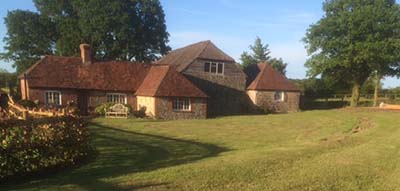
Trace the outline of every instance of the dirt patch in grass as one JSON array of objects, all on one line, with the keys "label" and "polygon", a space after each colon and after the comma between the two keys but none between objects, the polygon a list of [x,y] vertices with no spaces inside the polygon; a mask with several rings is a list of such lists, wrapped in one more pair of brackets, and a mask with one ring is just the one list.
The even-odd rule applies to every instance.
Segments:
[{"label": "dirt patch in grass", "polygon": [[343,132],[338,132],[328,137],[321,139],[321,141],[326,142],[337,142],[341,143],[342,142],[353,135],[362,133],[376,127],[375,123],[370,119],[368,117],[362,116],[363,117],[359,117],[357,124],[351,129],[349,131]]},{"label": "dirt patch in grass", "polygon": [[360,117],[359,121],[356,127],[353,128],[352,131],[353,134],[360,133],[361,133],[375,127],[376,126],[375,123],[368,118],[366,117]]}]

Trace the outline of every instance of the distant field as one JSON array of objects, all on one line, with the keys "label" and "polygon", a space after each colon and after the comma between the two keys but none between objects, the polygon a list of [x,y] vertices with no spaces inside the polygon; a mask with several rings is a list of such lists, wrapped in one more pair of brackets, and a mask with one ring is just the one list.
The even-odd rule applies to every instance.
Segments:
[{"label": "distant field", "polygon": [[236,116],[205,120],[171,121],[123,120],[98,118],[93,120],[90,128],[93,138],[93,145],[98,149],[97,157],[91,162],[81,167],[27,182],[11,185],[2,185],[2,190],[178,190],[296,190],[400,190],[400,112],[380,112],[363,109],[322,110],[280,115]]}]

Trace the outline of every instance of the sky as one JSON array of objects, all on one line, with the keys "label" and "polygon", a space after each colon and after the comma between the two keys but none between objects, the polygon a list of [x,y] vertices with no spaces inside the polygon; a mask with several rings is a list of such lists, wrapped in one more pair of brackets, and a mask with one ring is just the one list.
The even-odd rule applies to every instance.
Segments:
[{"label": "sky", "polygon": [[[297,79],[306,78],[306,68],[303,66],[307,58],[307,54],[302,39],[305,35],[307,28],[312,24],[317,22],[323,16],[322,7],[323,0],[291,0],[287,1],[275,0],[254,0],[250,1],[238,0],[160,0],[166,16],[167,31],[170,33],[170,40],[169,45],[174,49],[178,48],[201,41],[210,40],[216,44],[222,50],[240,62],[240,56],[243,51],[248,51],[249,47],[254,41],[257,36],[261,38],[263,42],[268,44],[273,57],[281,58],[288,63],[287,72],[287,77]],[[4,18],[7,14],[8,11],[16,9],[31,10],[36,10],[31,0],[1,0],[0,5],[0,18]],[[400,86],[400,80],[396,78],[386,78],[383,82],[385,87],[395,87]],[[6,34],[6,29],[4,23],[4,19],[0,22],[0,52],[3,51],[4,43],[2,40]],[[5,68],[10,71],[14,71],[10,64],[0,60],[0,68]]]}]

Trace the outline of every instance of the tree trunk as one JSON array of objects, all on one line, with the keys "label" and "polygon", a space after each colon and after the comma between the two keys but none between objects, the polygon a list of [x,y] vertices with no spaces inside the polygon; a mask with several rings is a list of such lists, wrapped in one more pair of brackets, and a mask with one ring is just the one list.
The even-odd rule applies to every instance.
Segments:
[{"label": "tree trunk", "polygon": [[378,103],[379,92],[379,88],[381,79],[379,75],[377,73],[376,76],[375,83],[374,94],[373,107],[375,107],[378,105],[377,101]]},{"label": "tree trunk", "polygon": [[351,101],[350,106],[353,107],[357,107],[359,102],[360,96],[360,84],[356,82],[356,83],[353,84],[352,93]]}]

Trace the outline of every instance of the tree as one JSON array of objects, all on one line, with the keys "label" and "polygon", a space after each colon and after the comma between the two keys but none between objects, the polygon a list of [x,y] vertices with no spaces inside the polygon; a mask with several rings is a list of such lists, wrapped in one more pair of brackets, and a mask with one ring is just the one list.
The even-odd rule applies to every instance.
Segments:
[{"label": "tree", "polygon": [[48,19],[42,17],[38,13],[28,12],[30,11],[15,10],[8,13],[5,19],[5,24],[7,28],[7,35],[4,39],[5,43],[5,52],[0,55],[0,58],[9,62],[14,61],[13,67],[17,68],[17,73],[20,73],[25,70],[41,57],[43,55],[49,54],[53,53],[52,48],[52,43],[54,39],[52,39],[54,29]]},{"label": "tree", "polygon": [[342,80],[352,85],[352,91],[351,106],[357,106],[360,98],[360,89],[364,82],[371,76],[372,72],[377,70],[378,63],[385,66],[396,67],[391,64],[399,58],[392,53],[396,52],[399,56],[399,39],[398,34],[399,30],[392,30],[399,28],[398,7],[393,0],[377,0],[373,1],[365,0],[328,0],[324,2],[323,7],[325,14],[317,23],[310,26],[304,39],[310,56],[305,65],[308,69],[308,75],[312,77],[323,75],[335,81]]},{"label": "tree", "polygon": [[283,63],[285,62],[280,58],[279,59],[275,58],[271,58],[270,54],[269,45],[267,44],[263,45],[261,38],[257,37],[253,45],[250,45],[251,54],[245,51],[242,53],[241,58],[240,58],[242,62],[241,65],[245,68],[250,65],[254,64],[263,63],[267,63],[271,65],[274,69],[285,75],[287,63]]},{"label": "tree", "polygon": [[9,73],[6,69],[0,68],[0,89],[4,89],[12,95],[15,95],[16,91],[14,90],[17,88],[17,84],[18,80],[17,79],[17,75],[14,73]]},{"label": "tree", "polygon": [[18,73],[23,71],[41,57],[45,54],[54,54],[62,56],[79,56],[79,44],[84,43],[91,44],[96,58],[100,60],[111,60],[152,61],[167,53],[171,48],[167,46],[169,33],[166,32],[165,16],[159,0],[76,0],[33,0],[38,12],[23,11],[19,10],[10,12],[6,19],[6,24],[8,31],[5,39],[6,45],[2,58],[10,61],[14,61]]},{"label": "tree", "polygon": [[258,61],[261,62],[266,62],[270,60],[272,58],[268,55],[271,53],[269,49],[269,45],[267,44],[263,45],[263,44],[260,37],[256,37],[256,39],[254,43],[254,45],[250,45],[250,49],[252,50],[253,54],[253,58]]},{"label": "tree", "polygon": [[247,52],[245,51],[241,54],[241,58],[239,59],[241,59],[243,68],[245,68],[252,64],[257,64],[258,62],[257,60],[253,58],[254,57]]},{"label": "tree", "polygon": [[272,58],[274,59],[270,59],[268,62],[274,69],[278,71],[284,75],[286,74],[286,68],[288,64],[284,62],[282,58],[276,59],[278,58]]}]

